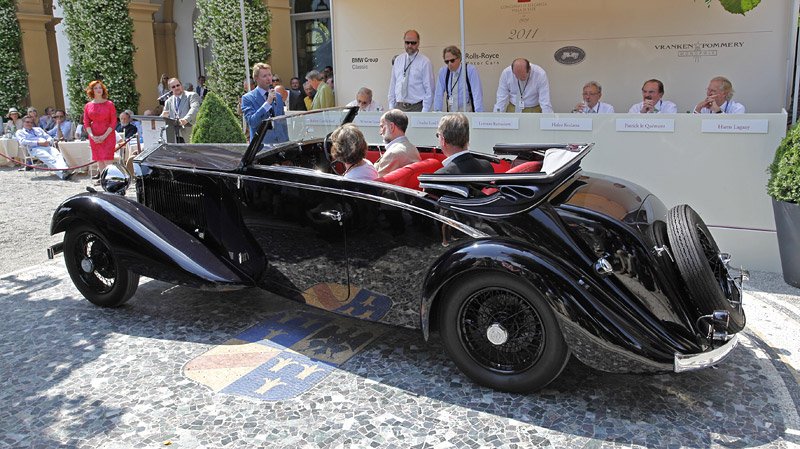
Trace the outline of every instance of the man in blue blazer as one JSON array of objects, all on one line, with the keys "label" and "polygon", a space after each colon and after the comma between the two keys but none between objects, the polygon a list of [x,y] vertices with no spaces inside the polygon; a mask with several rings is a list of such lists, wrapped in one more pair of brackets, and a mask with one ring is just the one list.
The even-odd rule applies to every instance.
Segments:
[{"label": "man in blue blazer", "polygon": [[[270,65],[258,62],[253,66],[252,73],[257,87],[244,95],[242,99],[242,111],[250,131],[250,140],[252,141],[262,121],[271,117],[276,117],[284,115],[284,103],[281,95],[277,94],[272,85],[272,71]],[[262,143],[276,143],[288,141],[288,128],[284,119],[273,122],[275,127],[267,132]]]}]

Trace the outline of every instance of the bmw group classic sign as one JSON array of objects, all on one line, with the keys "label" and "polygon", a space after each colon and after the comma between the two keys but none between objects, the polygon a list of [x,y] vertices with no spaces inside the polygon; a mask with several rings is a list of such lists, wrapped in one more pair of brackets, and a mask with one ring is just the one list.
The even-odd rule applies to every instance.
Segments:
[{"label": "bmw group classic sign", "polygon": [[[329,373],[366,347],[385,332],[384,326],[367,326],[351,318],[321,312],[293,310],[277,313],[267,320],[249,328],[233,338],[190,361],[184,366],[184,375],[216,392],[249,397],[266,401],[286,400],[304,393],[325,378]],[[307,303],[347,316],[376,321],[383,317],[391,308],[391,299],[364,289],[359,290],[349,302],[337,298],[347,297],[347,288],[342,289],[335,285],[318,284],[304,294]]]}]

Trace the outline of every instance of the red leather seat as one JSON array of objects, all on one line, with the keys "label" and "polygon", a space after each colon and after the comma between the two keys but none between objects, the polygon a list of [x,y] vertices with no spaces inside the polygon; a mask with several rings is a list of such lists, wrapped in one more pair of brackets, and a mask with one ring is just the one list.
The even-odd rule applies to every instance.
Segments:
[{"label": "red leather seat", "polygon": [[537,172],[541,171],[542,165],[542,161],[529,161],[516,166],[510,168],[506,173],[524,173]]},{"label": "red leather seat", "polygon": [[507,160],[503,159],[500,159],[498,163],[492,163],[492,166],[494,170],[494,173],[504,173],[508,171],[511,167],[511,162]]},{"label": "red leather seat", "polygon": [[395,170],[376,180],[391,184],[418,190],[420,190],[418,176],[422,174],[431,174],[443,166],[441,162],[436,158],[428,158],[402,167]]},{"label": "red leather seat", "polygon": [[381,151],[369,149],[367,152],[366,159],[367,159],[374,164],[379,159],[381,155]]}]

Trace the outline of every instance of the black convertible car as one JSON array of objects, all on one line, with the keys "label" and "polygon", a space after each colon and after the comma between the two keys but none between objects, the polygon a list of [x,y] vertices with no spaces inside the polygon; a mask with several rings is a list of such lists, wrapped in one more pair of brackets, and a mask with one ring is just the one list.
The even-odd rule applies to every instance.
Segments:
[{"label": "black convertible car", "polygon": [[[557,377],[572,354],[591,367],[610,372],[679,372],[718,364],[734,347],[746,321],[741,302],[741,275],[734,278],[706,225],[688,205],[669,208],[646,189],[623,180],[582,171],[580,164],[593,145],[496,145],[493,156],[479,154],[493,163],[496,173],[479,175],[434,175],[443,156],[434,149],[421,149],[423,160],[373,181],[344,180],[331,160],[329,135],[338,125],[354,120],[356,108],[335,108],[265,120],[251,145],[212,145],[164,144],[139,156],[135,164],[136,201],[121,194],[132,180],[120,166],[103,172],[104,194],[92,191],[69,198],[54,212],[51,234],[65,232],[64,241],[48,249],[51,256],[63,251],[67,268],[76,287],[93,304],[108,307],[122,306],[135,292],[140,275],[208,291],[258,287],[332,311],[391,324],[420,328],[425,338],[437,331],[450,358],[474,381],[499,390],[525,392],[540,389]],[[280,131],[289,141],[263,145],[266,135]],[[379,147],[369,157],[379,157]]]}]

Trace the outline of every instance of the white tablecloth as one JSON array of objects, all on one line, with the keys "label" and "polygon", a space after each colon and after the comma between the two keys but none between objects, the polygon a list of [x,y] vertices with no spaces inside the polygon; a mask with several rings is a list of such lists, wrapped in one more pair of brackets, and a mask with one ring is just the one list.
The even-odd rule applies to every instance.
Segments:
[{"label": "white tablecloth", "polygon": [[[0,138],[0,152],[10,157],[15,158],[22,160],[24,157],[24,153],[19,147],[18,142],[14,139]],[[13,162],[3,157],[0,157],[0,166],[4,166],[13,165]]]},{"label": "white tablecloth", "polygon": [[[83,165],[91,161],[92,159],[91,149],[88,141],[75,141],[71,142],[59,142],[59,148],[68,166],[71,167]],[[80,171],[87,171],[89,167],[81,168]]]}]

